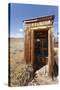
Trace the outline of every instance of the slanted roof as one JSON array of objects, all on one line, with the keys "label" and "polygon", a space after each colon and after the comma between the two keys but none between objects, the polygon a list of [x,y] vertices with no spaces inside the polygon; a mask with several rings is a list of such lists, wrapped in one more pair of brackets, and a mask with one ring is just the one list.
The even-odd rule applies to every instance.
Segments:
[{"label": "slanted roof", "polygon": [[24,21],[26,24],[29,23],[42,21],[50,20],[54,20],[54,15],[52,15],[48,16],[40,17],[29,19],[24,20]]}]

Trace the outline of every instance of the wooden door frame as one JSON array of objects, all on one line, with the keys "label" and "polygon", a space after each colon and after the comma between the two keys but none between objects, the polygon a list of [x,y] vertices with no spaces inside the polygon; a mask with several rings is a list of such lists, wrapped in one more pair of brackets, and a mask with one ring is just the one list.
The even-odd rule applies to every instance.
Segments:
[{"label": "wooden door frame", "polygon": [[[49,31],[49,28],[45,28],[45,29],[39,29],[37,28],[37,29],[33,29],[31,30],[31,64],[33,64],[34,61],[34,48],[33,47],[34,47],[34,31],[37,31],[38,30],[38,31],[42,31],[44,32],[47,31],[48,32]],[[49,46],[48,46],[48,52],[49,52]],[[48,44],[49,44],[49,40],[48,40]],[[48,58],[49,58],[49,55],[48,55]],[[49,54],[49,53],[48,54]]]}]

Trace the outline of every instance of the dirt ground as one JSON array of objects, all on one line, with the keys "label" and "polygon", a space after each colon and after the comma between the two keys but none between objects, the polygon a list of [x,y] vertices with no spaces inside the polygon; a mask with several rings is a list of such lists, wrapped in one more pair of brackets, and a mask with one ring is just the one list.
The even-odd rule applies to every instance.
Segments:
[{"label": "dirt ground", "polygon": [[31,86],[32,84],[32,86],[35,85],[33,86],[40,85],[53,85],[58,84],[58,77],[54,77],[54,80],[52,80],[52,78],[48,76],[48,66],[46,64],[45,66],[35,72],[35,76],[32,81],[27,84]]}]

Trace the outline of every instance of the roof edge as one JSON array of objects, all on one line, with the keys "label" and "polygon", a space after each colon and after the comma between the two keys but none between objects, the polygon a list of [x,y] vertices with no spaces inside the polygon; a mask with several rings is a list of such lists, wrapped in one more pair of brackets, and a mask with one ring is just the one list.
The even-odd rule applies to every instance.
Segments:
[{"label": "roof edge", "polygon": [[27,23],[31,23],[37,21],[35,22],[39,21],[43,21],[50,20],[54,20],[55,15],[54,17],[54,15],[49,15],[51,16],[44,16],[35,18],[29,19],[24,20],[23,22]]}]

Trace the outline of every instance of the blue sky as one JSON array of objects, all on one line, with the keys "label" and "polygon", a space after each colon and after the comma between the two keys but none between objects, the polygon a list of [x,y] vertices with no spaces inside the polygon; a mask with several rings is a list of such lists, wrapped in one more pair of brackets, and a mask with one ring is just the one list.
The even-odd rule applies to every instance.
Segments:
[{"label": "blue sky", "polygon": [[54,24],[54,32],[56,33],[58,30],[58,7],[56,6],[40,5],[36,5],[28,4],[21,4],[11,3],[10,6],[10,37],[18,37],[16,38],[20,37],[24,37],[23,23],[23,20],[37,17],[46,16],[51,15],[55,15]]}]

